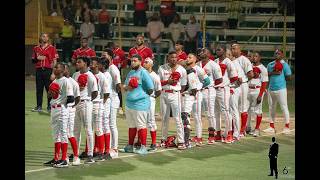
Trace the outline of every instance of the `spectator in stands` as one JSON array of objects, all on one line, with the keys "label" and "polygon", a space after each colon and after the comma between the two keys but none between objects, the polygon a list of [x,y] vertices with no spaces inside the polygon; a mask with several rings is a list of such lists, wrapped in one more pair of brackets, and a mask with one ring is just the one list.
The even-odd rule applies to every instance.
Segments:
[{"label": "spectator in stands", "polygon": [[101,7],[102,8],[100,12],[99,11],[98,16],[97,18],[99,23],[98,28],[98,35],[99,37],[104,39],[108,39],[110,38],[109,29],[109,25],[111,21],[112,18],[106,8],[106,5],[104,4],[102,4]]},{"label": "spectator in stands", "polygon": [[147,22],[146,12],[148,8],[148,0],[133,0],[134,10],[133,18],[135,27],[136,26],[146,26]]},{"label": "spectator in stands", "polygon": [[66,62],[67,63],[71,61],[72,50],[73,42],[73,38],[75,35],[75,30],[74,28],[68,19],[66,19],[64,20],[64,24],[63,26],[60,34],[62,47],[62,61]]},{"label": "spectator in stands", "polygon": [[94,32],[95,34],[95,29],[94,24],[91,23],[90,20],[89,16],[86,16],[85,18],[85,22],[81,24],[80,29],[80,38],[86,38],[88,39],[88,43],[90,48],[94,49],[93,38]]},{"label": "spectator in stands", "polygon": [[172,43],[170,46],[169,51],[174,51],[175,48],[174,47],[176,43],[179,39],[184,40],[184,25],[180,22],[180,18],[179,14],[176,14],[174,18],[172,23],[170,24],[168,28],[169,32],[169,37]]},{"label": "spectator in stands", "polygon": [[177,60],[180,65],[181,65],[180,62],[182,62],[186,60],[187,58],[187,54],[183,51],[184,43],[182,40],[178,40],[175,45],[175,49],[177,56]]},{"label": "spectator in stands", "polygon": [[186,25],[185,29],[186,35],[185,49],[186,53],[192,53],[190,52],[196,53],[197,39],[197,35],[200,30],[200,26],[199,23],[197,23],[194,15],[191,15],[189,21]]},{"label": "spectator in stands", "polygon": [[232,29],[236,29],[238,25],[238,21],[239,17],[240,14],[242,9],[241,6],[241,2],[237,0],[233,0],[229,2],[226,9],[228,13],[228,18],[229,28]]},{"label": "spectator in stands", "polygon": [[176,13],[175,6],[175,1],[169,0],[161,0],[160,5],[160,13],[161,21],[164,23],[165,27],[168,27],[171,22],[172,22],[174,18]]},{"label": "spectator in stands", "polygon": [[161,41],[164,30],[164,25],[160,20],[158,13],[154,13],[150,19],[150,21],[147,25],[146,31],[147,33],[148,39],[149,37],[151,47],[154,53],[155,51],[157,60],[155,61],[154,70],[157,70],[159,66],[160,65],[164,63],[161,60],[161,55],[160,57],[161,49]]},{"label": "spectator in stands", "polygon": [[[197,34],[197,48],[204,48],[203,45],[203,30],[204,32],[203,25],[203,21],[201,24],[201,28],[199,32]],[[209,48],[210,46],[210,42],[211,36],[206,30],[205,35],[205,48]]]},{"label": "spectator in stands", "polygon": [[75,9],[73,5],[72,7],[72,1],[70,0],[66,0],[66,5],[62,10],[62,14],[64,19],[68,19],[72,25],[75,25],[74,21],[75,17],[76,10]]},{"label": "spectator in stands", "polygon": [[94,22],[94,15],[93,11],[89,8],[89,6],[87,2],[84,2],[84,3],[81,10],[81,20],[84,21],[85,21],[86,17],[87,19],[88,17],[90,22]]},{"label": "spectator in stands", "polygon": [[139,54],[142,58],[141,64],[143,65],[145,58],[150,57],[148,58],[154,59],[154,55],[152,49],[148,48],[150,47],[145,46],[144,37],[144,36],[140,34],[136,36],[136,45],[129,50],[128,57],[128,62],[130,62],[132,56],[136,54]]}]

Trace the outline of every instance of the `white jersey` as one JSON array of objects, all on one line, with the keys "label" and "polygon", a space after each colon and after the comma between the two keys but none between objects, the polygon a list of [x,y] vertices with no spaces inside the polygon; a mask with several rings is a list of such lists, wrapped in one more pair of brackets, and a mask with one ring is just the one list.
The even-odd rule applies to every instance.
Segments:
[{"label": "white jersey", "polygon": [[154,86],[154,90],[152,94],[150,95],[153,97],[155,96],[155,92],[158,91],[162,90],[162,88],[160,78],[153,70],[150,74],[149,72],[149,74],[153,82]]},{"label": "white jersey", "polygon": [[[97,81],[94,75],[89,71],[83,74],[87,74],[87,83],[83,90],[80,90],[80,100],[91,100],[91,93],[95,91],[98,91],[98,88]],[[80,75],[80,71],[73,73],[73,79],[75,79],[78,83],[78,78]]]},{"label": "white jersey", "polygon": [[113,64],[111,64],[108,69],[107,71],[109,72],[112,78],[112,93],[113,95],[117,95],[118,94],[116,90],[116,84],[122,83],[121,82],[121,77],[119,69]]},{"label": "white jersey", "polygon": [[106,71],[102,74],[104,74],[106,81],[107,86],[105,94],[106,93],[110,93],[111,95],[112,91],[112,78],[109,72],[107,71]]},{"label": "white jersey", "polygon": [[98,85],[98,95],[94,101],[102,100],[104,98],[104,94],[107,93],[111,93],[106,91],[108,91],[108,87],[106,77],[107,76],[103,75],[105,74],[99,71],[99,73],[95,74],[96,79],[97,77]]},{"label": "white jersey", "polygon": [[[242,82],[247,82],[248,80],[247,73],[250,71],[252,71],[252,65],[249,59],[246,57],[242,55],[240,56],[233,61],[234,63],[238,63],[242,70],[241,74],[242,72],[244,75],[244,77],[242,77]],[[239,72],[238,72],[239,74],[241,73]]]},{"label": "white jersey", "polygon": [[202,84],[199,79],[199,78],[195,72],[194,72],[187,74],[188,87],[184,93],[190,92],[188,93],[190,93],[192,89],[195,89],[200,90],[197,88],[201,86],[202,88]]},{"label": "white jersey", "polygon": [[266,67],[262,64],[261,64],[257,66],[253,66],[253,68],[259,68],[261,73],[259,75],[257,78],[253,78],[248,82],[249,86],[250,87],[257,86],[261,86],[262,82],[268,82],[268,73]]},{"label": "white jersey", "polygon": [[[234,64],[229,58],[225,58],[224,60],[220,61],[219,62],[219,58],[218,58],[214,60],[219,66],[220,67],[219,63],[220,64],[222,64],[226,65],[226,69],[225,72],[222,72],[223,79],[222,83],[219,84],[214,87],[222,87],[229,86],[230,82],[230,79],[236,77],[238,77],[238,74],[236,68]],[[221,71],[221,68],[220,69]]]},{"label": "white jersey", "polygon": [[[72,77],[68,77],[70,78],[67,78],[70,82],[72,86],[73,92],[74,99],[75,98],[80,96],[80,89],[78,84]],[[74,102],[72,103],[68,104],[70,105],[74,105],[76,103]]]},{"label": "white jersey", "polygon": [[209,60],[203,67],[203,64],[201,60],[200,62],[199,60],[198,65],[203,68],[205,72],[208,76],[210,80],[210,85],[209,83],[208,87],[214,86],[214,82],[217,78],[218,79],[222,78],[222,73],[219,65],[215,61]]},{"label": "white jersey", "polygon": [[205,80],[204,79],[208,78],[208,76],[204,70],[204,69],[197,65],[193,66],[195,67],[191,67],[195,70],[195,74],[197,75],[199,82],[198,84],[197,82],[197,90],[201,90],[203,86],[203,83],[201,83]]},{"label": "white jersey", "polygon": [[[181,90],[181,86],[183,86],[187,84],[187,75],[186,70],[180,65],[176,65],[178,66],[175,71],[175,72],[179,72],[181,76],[178,82],[177,81],[177,85],[173,86],[168,84],[163,86],[162,87],[163,90],[170,90],[179,91]],[[162,80],[168,80],[172,72],[172,70],[169,64],[164,64],[159,67],[158,72],[161,81]]]},{"label": "white jersey", "polygon": [[62,104],[66,105],[67,100],[67,96],[73,96],[73,91],[72,86],[69,80],[64,76],[58,79],[56,79],[50,84],[54,83],[58,84],[59,88],[59,93],[58,97],[54,98],[51,99],[50,103],[51,105],[58,104]]}]

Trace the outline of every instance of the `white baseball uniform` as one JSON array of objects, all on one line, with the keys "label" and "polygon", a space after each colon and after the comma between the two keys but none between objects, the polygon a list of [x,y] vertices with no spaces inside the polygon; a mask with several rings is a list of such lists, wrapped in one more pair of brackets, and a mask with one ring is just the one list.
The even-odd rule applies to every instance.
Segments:
[{"label": "white baseball uniform", "polygon": [[150,96],[150,103],[151,101],[150,109],[150,113],[147,122],[147,126],[150,130],[151,131],[155,131],[157,130],[157,126],[155,120],[155,104],[156,106],[155,92],[158,91],[162,90],[162,88],[159,75],[158,75],[153,71],[150,73],[149,73],[154,85],[154,90],[152,94]]},{"label": "white baseball uniform", "polygon": [[[75,114],[76,108],[71,106],[74,106],[75,102],[67,104],[68,112],[68,121],[67,126],[68,126],[67,130],[68,138],[74,137],[74,124]],[[78,83],[71,77],[68,77],[70,78],[66,78],[70,81],[71,86],[72,85],[74,99],[75,98],[80,96],[80,91]]]},{"label": "white baseball uniform", "polygon": [[204,63],[201,61],[197,64],[201,67],[202,67],[210,79],[210,84],[206,87],[201,90],[203,98],[202,100],[202,104],[205,109],[208,113],[207,114],[207,118],[209,122],[209,126],[208,129],[209,129],[213,128],[215,131],[216,127],[215,109],[216,89],[214,88],[215,82],[215,80],[222,78],[222,73],[219,65],[214,61],[209,60],[206,64],[202,64]]},{"label": "white baseball uniform", "polygon": [[[172,114],[174,119],[175,119],[177,131],[177,137],[178,143],[184,143],[184,131],[182,122],[181,117],[181,97],[180,93],[181,87],[187,84],[187,80],[186,71],[181,65],[177,65],[175,72],[179,72],[181,76],[180,79],[175,86],[174,86],[167,84],[162,86],[162,90],[163,90],[160,97],[160,107],[162,118],[162,140],[166,140],[168,136],[168,127],[170,112],[170,107],[172,110]],[[172,72],[172,70],[169,64],[164,64],[159,67],[158,72],[161,81],[167,81],[169,78]]]},{"label": "white baseball uniform", "polygon": [[[81,123],[84,126],[86,133],[88,149],[88,156],[93,156],[94,140],[92,125],[92,116],[93,104],[91,100],[91,96],[92,92],[97,91],[98,91],[98,88],[97,81],[94,75],[89,71],[83,74],[87,74],[87,83],[83,90],[80,89],[80,101],[76,107],[76,114],[75,119],[74,134],[78,143],[78,150],[80,149],[81,139]],[[78,79],[80,75],[80,71],[73,73],[73,78],[79,83]]]},{"label": "white baseball uniform", "polygon": [[259,64],[261,65],[255,66],[252,67],[259,68],[261,72],[258,77],[255,77],[251,79],[248,83],[249,89],[248,97],[249,103],[249,107],[248,126],[251,127],[251,116],[253,116],[255,117],[262,114],[262,108],[264,93],[263,93],[261,97],[261,101],[258,105],[257,102],[257,98],[260,92],[260,87],[261,89],[262,82],[268,82],[268,73],[266,68],[263,64]]},{"label": "white baseball uniform", "polygon": [[112,137],[111,144],[111,148],[114,149],[118,149],[118,135],[117,122],[116,124],[117,118],[117,111],[120,105],[120,102],[117,91],[116,90],[116,84],[122,83],[121,82],[121,77],[119,69],[113,64],[109,66],[108,71],[110,74],[112,78],[112,92],[110,96],[111,102],[110,117],[110,121],[111,139]]},{"label": "white baseball uniform", "polygon": [[238,74],[235,66],[229,58],[225,58],[225,59],[221,61],[220,61],[218,57],[215,61],[219,66],[226,66],[226,68],[225,69],[221,69],[222,73],[223,79],[222,83],[219,84],[214,86],[216,90],[215,112],[216,123],[216,127],[215,129],[217,132],[218,138],[221,132],[221,119],[225,121],[225,130],[224,135],[226,138],[228,131],[231,131],[232,127],[232,118],[230,112],[230,88],[229,86],[233,80],[233,79],[238,78]]},{"label": "white baseball uniform", "polygon": [[102,74],[104,74],[106,82],[105,82],[107,86],[106,89],[107,90],[103,93],[109,93],[109,97],[105,103],[102,105],[104,105],[103,118],[103,130],[104,134],[109,133],[110,133],[110,118],[111,102],[111,98],[110,98],[112,91],[112,78],[109,72],[107,71],[106,71]]}]

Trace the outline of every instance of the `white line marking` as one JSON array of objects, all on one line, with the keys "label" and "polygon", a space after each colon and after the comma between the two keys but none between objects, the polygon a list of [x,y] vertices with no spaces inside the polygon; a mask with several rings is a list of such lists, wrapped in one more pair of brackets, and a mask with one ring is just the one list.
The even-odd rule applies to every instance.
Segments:
[{"label": "white line marking", "polygon": [[[44,168],[32,170],[25,171],[25,175],[27,173],[36,172],[52,169],[56,169],[53,167],[46,167],[48,168]],[[161,152],[169,151],[174,150],[178,150],[175,148],[171,148],[169,149],[164,149],[151,152],[148,152],[148,154],[151,154]],[[139,154],[129,154],[131,155],[127,155],[121,156],[117,158],[114,159],[117,159],[127,158],[130,157],[139,156]],[[267,134],[256,137],[247,137],[243,140],[258,138],[261,137],[270,136],[274,134],[268,133]],[[276,135],[283,134],[283,132],[279,132],[281,133],[276,133]],[[211,145],[209,145],[205,144],[202,146],[213,146]],[[296,131],[294,130],[296,129],[292,129],[292,130],[289,131],[291,132]],[[213,145],[219,145],[217,143]],[[80,163],[83,164],[85,163]]]}]

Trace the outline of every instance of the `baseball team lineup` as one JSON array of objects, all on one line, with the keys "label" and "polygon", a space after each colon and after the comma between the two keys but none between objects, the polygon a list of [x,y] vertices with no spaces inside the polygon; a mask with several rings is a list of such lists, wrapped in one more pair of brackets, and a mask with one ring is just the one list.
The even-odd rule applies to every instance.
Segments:
[{"label": "baseball team lineup", "polygon": [[[70,166],[79,166],[82,160],[87,164],[119,158],[119,153],[133,153],[145,155],[160,148],[176,148],[181,151],[206,144],[211,145],[218,143],[230,144],[236,142],[249,135],[256,137],[261,136],[261,131],[271,135],[276,133],[275,126],[276,108],[279,103],[284,119],[282,134],[290,134],[290,117],[287,101],[287,81],[291,80],[292,73],[289,65],[284,59],[284,52],[280,49],[275,49],[274,58],[266,67],[261,63],[261,54],[257,51],[244,55],[239,44],[235,41],[227,44],[219,44],[214,50],[216,58],[212,55],[210,48],[201,48],[194,52],[188,54],[183,51],[183,42],[177,41],[175,45],[175,50],[167,52],[164,63],[157,62],[151,49],[145,45],[145,38],[141,35],[137,35],[135,45],[129,50],[127,58],[123,49],[116,46],[113,42],[102,52],[101,57],[97,57],[95,51],[88,46],[88,39],[84,38],[80,40],[81,47],[73,51],[72,63],[66,64],[58,61],[59,56],[54,46],[49,44],[49,35],[43,32],[40,36],[40,44],[33,48],[32,62],[43,69],[48,66],[52,66],[51,80],[46,87],[48,94],[48,107],[50,107],[50,115],[54,152],[52,160],[44,163],[45,166],[51,166],[57,168],[64,168]],[[118,147],[119,134],[117,126],[117,114],[122,105],[122,94],[125,98],[125,112],[124,116],[127,126],[128,139],[125,147]],[[268,99],[269,127],[263,130],[259,128],[263,117],[262,107],[264,96]],[[156,106],[157,98],[160,103],[160,128],[156,123]],[[175,122],[176,134],[169,134],[169,121]],[[131,69],[125,77],[121,77],[121,71],[124,67]],[[208,139],[203,139],[203,129],[207,129]],[[80,149],[81,140],[86,142],[85,149]],[[147,144],[148,133],[151,138],[151,143]],[[81,135],[81,130],[85,131],[85,140]],[[68,143],[72,149],[72,153],[68,152]],[[77,71],[71,75],[72,67]],[[191,131],[195,131],[195,136],[191,137]],[[157,133],[161,133],[160,139],[157,139]],[[39,98],[37,88],[37,104]],[[206,119],[208,123],[202,123]]]}]

